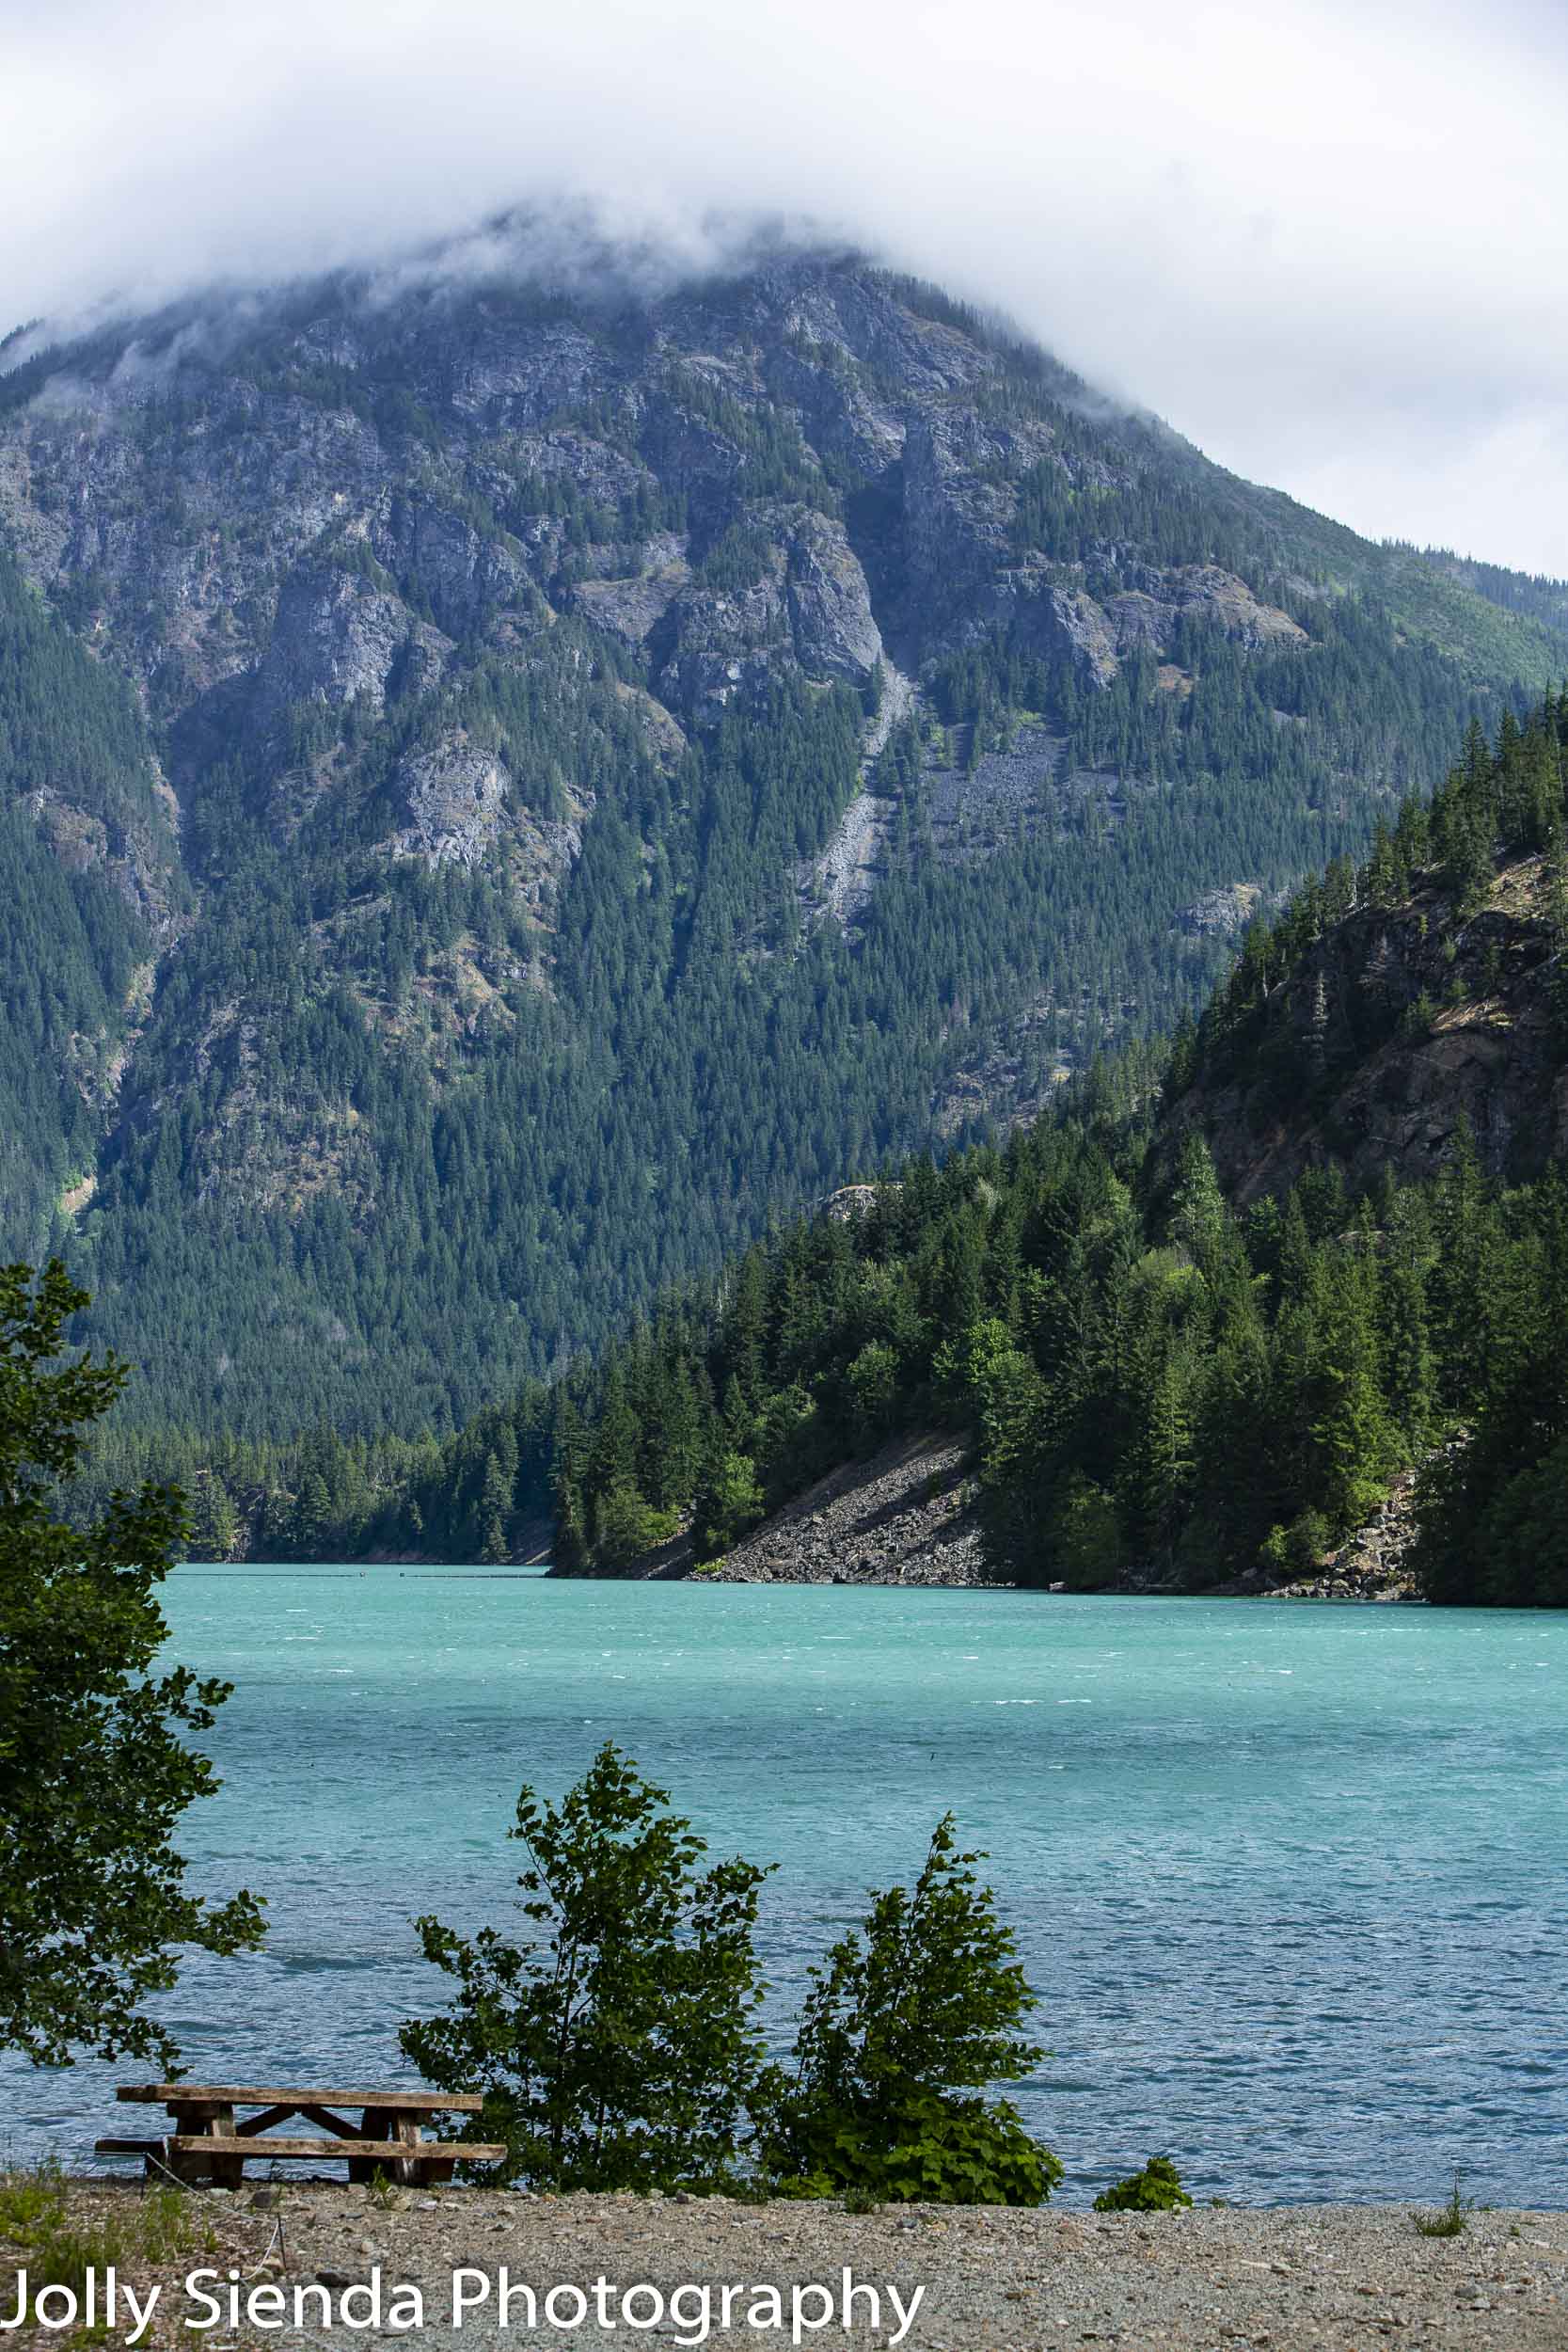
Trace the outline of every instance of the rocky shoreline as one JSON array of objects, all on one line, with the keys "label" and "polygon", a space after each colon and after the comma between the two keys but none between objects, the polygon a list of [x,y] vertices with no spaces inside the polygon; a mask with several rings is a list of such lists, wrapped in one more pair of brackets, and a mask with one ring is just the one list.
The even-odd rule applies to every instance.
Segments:
[{"label": "rocky shoreline", "polygon": [[[72,2182],[67,2189],[74,2246],[120,2244],[120,2281],[163,2292],[135,2352],[258,2343],[342,2346],[373,2339],[337,2318],[344,2291],[378,2280],[387,2305],[400,2285],[419,2289],[423,2326],[372,2340],[459,2352],[478,2342],[531,2352],[578,2352],[630,2344],[767,2352],[792,2343],[888,2346],[894,2334],[890,2290],[912,2315],[900,2340],[907,2352],[1078,2352],[1078,2346],[1117,2344],[1122,2352],[1368,2352],[1379,2342],[1458,2352],[1559,2352],[1568,2337],[1568,2214],[1538,2211],[1474,2211],[1456,2236],[1423,2236],[1411,2205],[1235,2208],[1103,2216],[1082,2210],[895,2206],[853,2216],[835,2204],[583,2194],[535,2198],[495,2189],[382,2190],[293,2179],[235,2193],[191,2190],[155,2259],[134,2251],[139,2182]],[[504,2335],[494,2325],[494,2295],[451,2326],[452,2273],[466,2268],[496,2282],[501,2270],[543,2300],[553,2285],[640,2293],[638,2327],[603,2330],[591,2302],[585,2325],[528,2325],[520,2302]],[[882,2297],[879,2331],[862,2300],[847,2329],[834,2322],[791,2337],[790,2290],[824,2280],[837,2294],[846,2269]],[[334,2324],[284,2334],[251,2325],[244,2298],[255,2288],[279,2289],[289,2310],[294,2286],[326,2287]],[[184,2280],[198,2265],[216,2274],[225,2322],[193,2336]],[[747,2324],[767,2299],[733,2302],[729,2327],[719,2324],[723,2287],[776,2288],[785,2314],[783,2326]],[[14,2273],[38,2253],[0,2232],[0,2318],[15,2309]],[[18,2346],[60,2345],[61,2332],[28,2328],[8,2336]],[[708,2287],[709,2328],[672,2322],[669,2306],[694,2316]],[[241,2295],[239,2325],[227,2324],[230,2283]]]},{"label": "rocky shoreline", "polygon": [[[1422,1598],[1406,1562],[1415,1532],[1414,1507],[1415,1475],[1406,1471],[1395,1481],[1385,1502],[1370,1520],[1324,1556],[1316,1574],[1266,1588],[1267,1597],[1418,1603]],[[1260,1581],[1241,1590],[1259,1590]]]},{"label": "rocky shoreline", "polygon": [[837,1469],[784,1507],[714,1563],[694,1566],[689,1537],[684,1534],[634,1563],[626,1573],[634,1578],[692,1578],[705,1581],[971,1587],[997,1585],[982,1561],[970,1447],[949,1433],[927,1433],[896,1440],[870,1459]]},{"label": "rocky shoreline", "polygon": [[[623,1573],[629,1578],[746,1583],[800,1583],[1013,1589],[989,1573],[982,1549],[972,1451],[967,1441],[949,1433],[927,1432],[895,1440],[870,1458],[837,1469],[773,1515],[715,1563],[697,1565],[688,1533],[640,1557]],[[1375,1518],[1323,1558],[1314,1572],[1283,1582],[1258,1569],[1244,1579],[1215,1586],[1211,1597],[1392,1602],[1420,1599],[1404,1560],[1413,1531],[1413,1477],[1400,1477]],[[1169,1596],[1182,1589],[1133,1568],[1106,1590],[1126,1595]]]}]

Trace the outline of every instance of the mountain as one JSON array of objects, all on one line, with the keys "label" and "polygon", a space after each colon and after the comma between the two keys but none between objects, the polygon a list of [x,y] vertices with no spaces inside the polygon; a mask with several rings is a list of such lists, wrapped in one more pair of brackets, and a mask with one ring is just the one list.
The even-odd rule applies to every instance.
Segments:
[{"label": "mountain", "polygon": [[1245,922],[1439,776],[1465,723],[1523,709],[1568,663],[1568,623],[1542,584],[1370,543],[1215,467],[1152,419],[1117,407],[1006,328],[849,255],[786,253],[726,279],[647,293],[614,261],[572,286],[420,269],[200,302],[52,346],[33,331],[0,351],[0,833],[9,861],[0,1247],[29,1259],[58,1248],[95,1295],[89,1331],[142,1362],[135,1411],[146,1426],[271,1439],[307,1429],[440,1433],[526,1376],[553,1375],[657,1295],[897,1152],[1006,1131],[1096,1054],[1202,1003]]},{"label": "mountain", "polygon": [[1359,868],[1341,860],[1248,933],[1227,983],[1160,1068],[1152,1048],[1099,1068],[1006,1144],[907,1163],[890,1184],[852,1188],[731,1266],[705,1299],[674,1298],[588,1374],[491,1409],[386,1498],[380,1536],[501,1556],[519,1530],[508,1511],[554,1504],[557,1565],[587,1572],[970,1581],[985,1571],[1028,1584],[1256,1590],[1307,1574],[1417,1477],[1414,1568],[1429,1597],[1444,1600],[1568,1604],[1568,696],[1484,742],[1477,731],[1432,804],[1411,799]]}]

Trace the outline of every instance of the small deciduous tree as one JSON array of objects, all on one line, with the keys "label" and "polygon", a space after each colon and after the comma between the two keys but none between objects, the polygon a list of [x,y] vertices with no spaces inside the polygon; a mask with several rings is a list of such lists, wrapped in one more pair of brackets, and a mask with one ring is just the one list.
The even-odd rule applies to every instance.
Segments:
[{"label": "small deciduous tree", "polygon": [[79,2051],[174,2061],[177,2044],[142,2004],[175,1982],[180,1946],[230,1954],[261,1940],[261,1906],[245,1892],[214,1906],[185,1891],[185,1865],[170,1841],[180,1815],[220,1785],[209,1760],[184,1745],[183,1735],[207,1730],[230,1686],[181,1666],[151,1671],[167,1631],[155,1596],[184,1530],[183,1500],[176,1489],[146,1485],[136,1496],[115,1494],[95,1524],[76,1530],[55,1515],[52,1490],[78,1471],[84,1430],[107,1411],[128,1375],[116,1361],[58,1363],[66,1320],[89,1302],[55,1261],[35,1282],[26,1265],[0,1267],[0,2042],[41,2063],[69,2063]]},{"label": "small deciduous tree", "polygon": [[618,1483],[599,1502],[596,1515],[594,1556],[596,1565],[617,1572],[629,1568],[641,1553],[667,1542],[678,1530],[678,1513],[657,1510],[628,1483]]},{"label": "small deciduous tree", "polygon": [[700,1562],[718,1558],[764,1517],[764,1499],[751,1457],[729,1449],[720,1454],[708,1464],[694,1498],[693,1527],[695,1555]]},{"label": "small deciduous tree", "polygon": [[1060,2160],[1028,2136],[1014,2106],[969,2093],[1027,2075],[1043,2053],[1020,2031],[1036,2000],[1016,1960],[1012,1933],[998,1920],[990,1889],[979,1887],[974,1866],[985,1856],[958,1851],[950,1815],[938,1825],[916,1885],[875,1895],[862,1928],[836,1943],[813,1979],[797,2039],[792,2073],[778,2083],[763,2145],[773,2184],[784,2193],[811,2196],[847,2192],[895,2201],[1037,2204],[1062,2177]]},{"label": "small deciduous tree", "polygon": [[455,2005],[448,2014],[404,2026],[403,2050],[441,2089],[481,2089],[485,2105],[466,2136],[507,2144],[503,2175],[556,2189],[640,2190],[720,2186],[733,2181],[764,2059],[753,2019],[762,1991],[752,1937],[759,1890],[768,1872],[738,1858],[705,1868],[705,1844],[610,1742],[558,1805],[523,1788],[512,1835],[526,1846],[530,1866],[517,1880],[533,1937],[520,1948],[487,1928],[470,1941],[429,1915],[418,1922],[426,1958],[457,1979]]}]

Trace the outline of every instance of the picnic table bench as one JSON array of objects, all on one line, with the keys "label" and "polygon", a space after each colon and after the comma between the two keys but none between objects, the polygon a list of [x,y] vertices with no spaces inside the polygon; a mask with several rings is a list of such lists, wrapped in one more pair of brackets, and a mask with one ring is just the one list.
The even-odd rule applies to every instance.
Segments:
[{"label": "picnic table bench", "polygon": [[[183,2181],[209,2179],[216,2185],[238,2187],[247,2160],[347,2159],[349,2181],[369,2182],[378,2171],[393,2182],[421,2185],[451,2181],[456,2161],[496,2162],[507,2153],[502,2145],[431,2142],[422,2137],[423,2124],[441,2113],[478,2113],[483,2102],[478,2094],[263,2086],[203,2085],[175,2082],[119,2087],[116,2095],[120,2102],[166,2106],[173,2126],[163,2137],[103,2137],[95,2144],[100,2154],[141,2154],[149,2173],[161,2169]],[[270,2137],[274,2126],[296,2116],[318,2127],[319,2137]],[[357,2108],[357,2119],[333,2111]],[[260,2110],[237,2120],[241,2107]]]}]

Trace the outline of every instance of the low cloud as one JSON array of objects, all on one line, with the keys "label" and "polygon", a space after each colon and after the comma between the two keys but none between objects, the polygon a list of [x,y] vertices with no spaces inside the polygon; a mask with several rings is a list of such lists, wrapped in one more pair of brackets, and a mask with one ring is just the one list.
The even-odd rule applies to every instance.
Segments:
[{"label": "low cloud", "polygon": [[1556,296],[1568,217],[1560,140],[1568,86],[1557,9],[1513,0],[1490,11],[1387,0],[1374,14],[1325,0],[1171,8],[1163,0],[597,0],[591,10],[514,0],[260,0],[239,11],[187,0],[1,0],[0,300],[15,319],[113,299],[138,307],[214,278],[251,285],[346,262],[380,265],[519,203],[571,204],[655,271],[698,268],[727,257],[759,223],[783,221],[855,241],[1014,314],[1087,376],[1159,410],[1223,462],[1285,487],[1371,532],[1433,540],[1525,566],[1568,573],[1568,319]]}]

